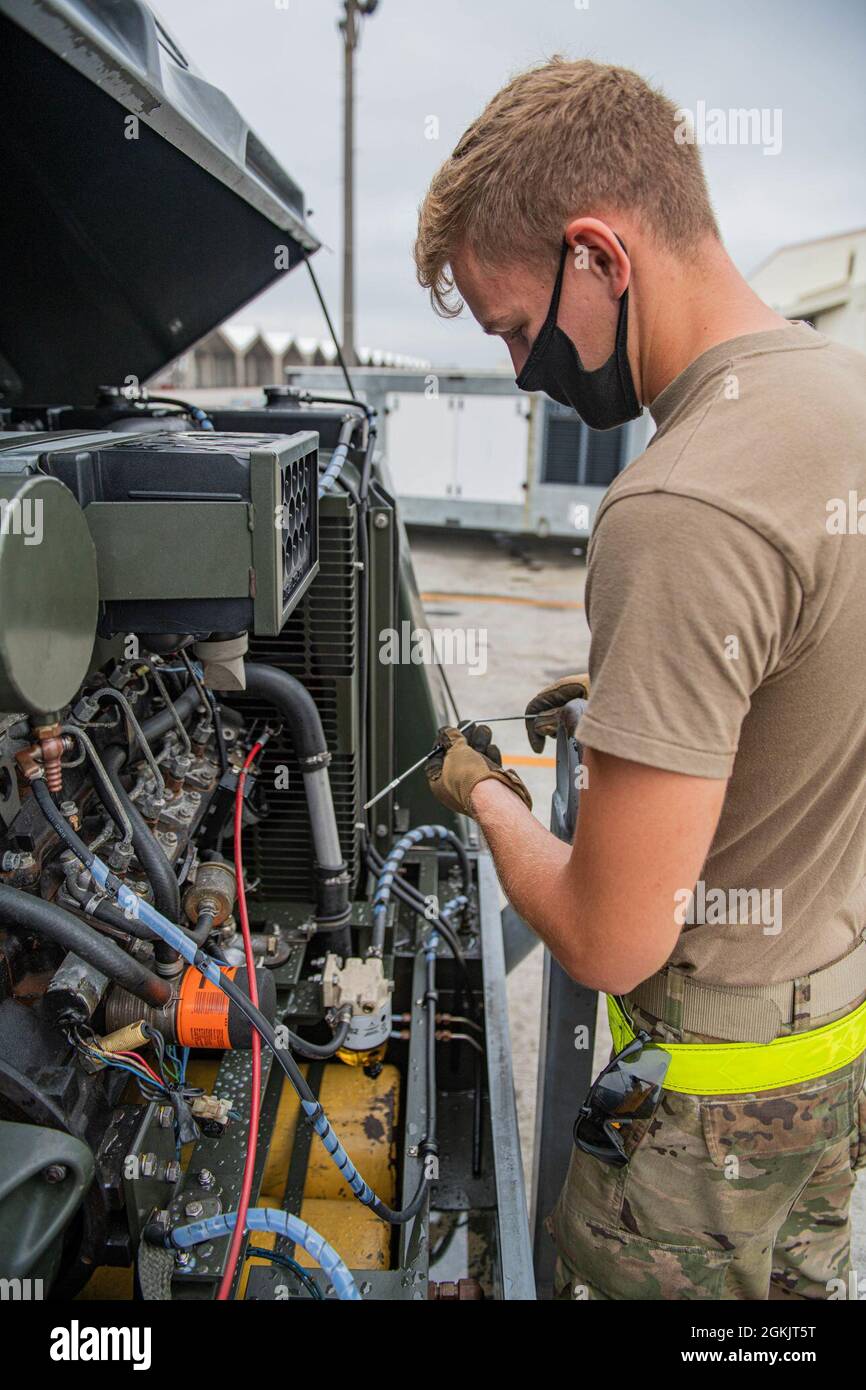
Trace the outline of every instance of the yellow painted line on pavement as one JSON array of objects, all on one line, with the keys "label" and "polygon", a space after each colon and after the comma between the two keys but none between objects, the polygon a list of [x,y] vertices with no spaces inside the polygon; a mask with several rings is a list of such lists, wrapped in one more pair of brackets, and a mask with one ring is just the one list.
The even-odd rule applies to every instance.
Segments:
[{"label": "yellow painted line on pavement", "polygon": [[537,608],[563,610],[582,610],[584,606],[583,602],[563,599],[537,599],[526,596],[483,593],[466,593],[437,591],[421,593],[420,598],[425,603],[444,601],[482,602],[526,606]]}]

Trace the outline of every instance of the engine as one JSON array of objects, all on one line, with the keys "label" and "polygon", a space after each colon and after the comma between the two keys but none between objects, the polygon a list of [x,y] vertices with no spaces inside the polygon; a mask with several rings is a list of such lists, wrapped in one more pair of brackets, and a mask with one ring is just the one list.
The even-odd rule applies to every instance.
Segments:
[{"label": "engine", "polygon": [[317,247],[302,192],[229,102],[190,65],[142,0],[0,0],[0,129],[15,196],[5,199],[0,231],[3,262],[15,267],[0,303],[0,1297],[25,1297],[25,1286],[53,1299],[259,1300],[531,1298],[534,1285],[508,1045],[503,938],[496,876],[472,829],[432,800],[422,773],[398,778],[433,749],[438,727],[457,718],[438,668],[380,660],[381,633],[425,628],[408,545],[377,443],[377,416],[348,381],[345,399],[301,394],[278,383],[239,405],[142,387],[282,274],[307,266]]},{"label": "engine", "polygon": [[[375,662],[372,634],[395,622],[412,597],[396,568],[399,529],[393,502],[371,470],[376,427],[369,410],[292,401],[276,390],[264,407],[191,430],[182,405],[166,412],[138,399],[108,428],[34,433],[33,411],[15,412],[3,441],[0,660],[0,912],[0,1139],[21,1218],[5,1272],[41,1278],[61,1298],[88,1286],[150,1292],[156,1257],[164,1296],[213,1296],[227,1276],[260,1298],[287,1284],[280,1251],[294,1248],[291,1227],[272,1224],[270,1256],[232,1257],[230,1219],[238,1210],[250,1140],[254,1037],[258,1038],[258,1141],[252,1207],[300,1215],[338,1250],[349,1200],[361,1201],[363,1238],[348,1263],[381,1277],[410,1270],[409,1289],[479,1297],[491,1275],[461,1258],[461,1280],[430,1281],[428,1243],[401,1252],[401,1206],[425,1212],[438,1185],[463,1210],[470,1190],[489,1184],[478,888],[474,853],[441,817],[410,833],[411,806],[381,797],[370,818],[363,805],[412,745],[396,736],[394,669]],[[428,718],[427,742],[434,740],[433,690],[414,667],[405,697]],[[440,1178],[443,1055],[447,1077],[450,1178]],[[306,1274],[293,1285],[298,1298],[336,1287]],[[183,1247],[184,1232],[210,1222],[214,1237]]]}]

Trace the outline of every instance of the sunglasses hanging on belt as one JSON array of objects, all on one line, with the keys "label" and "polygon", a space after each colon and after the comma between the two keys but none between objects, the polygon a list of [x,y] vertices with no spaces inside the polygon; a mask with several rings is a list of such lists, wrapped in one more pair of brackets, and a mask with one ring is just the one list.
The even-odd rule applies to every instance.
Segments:
[{"label": "sunglasses hanging on belt", "polygon": [[653,1043],[647,1032],[639,1031],[631,1042],[617,1054],[595,1080],[576,1118],[573,1134],[575,1144],[584,1152],[612,1166],[623,1167],[629,1162],[624,1143],[625,1135],[633,1121],[651,1118],[660,1102],[663,1084],[670,1062],[670,1055]]}]

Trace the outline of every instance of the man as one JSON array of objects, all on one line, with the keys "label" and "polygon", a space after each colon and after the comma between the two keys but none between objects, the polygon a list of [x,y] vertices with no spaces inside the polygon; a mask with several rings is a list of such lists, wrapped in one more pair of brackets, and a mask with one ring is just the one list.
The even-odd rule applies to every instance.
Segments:
[{"label": "man", "polygon": [[[649,406],[657,428],[649,447],[610,488],[598,513],[589,553],[586,604],[591,634],[589,703],[578,728],[587,779],[572,847],[544,830],[519,779],[451,729],[429,776],[442,802],[479,820],[509,898],[573,978],[609,994],[617,1048],[644,1029],[672,1059],[659,1106],[629,1125],[595,1114],[597,1144],[575,1147],[568,1177],[550,1224],[558,1247],[558,1294],[566,1298],[741,1298],[845,1296],[853,1171],[866,1161],[862,1089],[866,1059],[866,699],[866,542],[857,527],[866,491],[866,358],[772,312],[748,288],[722,247],[696,149],[669,101],[631,71],[558,59],[518,77],[492,100],[436,175],[422,207],[415,253],[418,275],[441,312],[453,315],[455,289],[484,329],[506,341],[520,386],[572,405],[593,428],[613,428]],[[568,677],[529,704],[528,714],[553,710],[581,691],[582,677]],[[550,717],[530,734],[539,750]],[[627,1056],[660,1057],[636,1044]]]}]

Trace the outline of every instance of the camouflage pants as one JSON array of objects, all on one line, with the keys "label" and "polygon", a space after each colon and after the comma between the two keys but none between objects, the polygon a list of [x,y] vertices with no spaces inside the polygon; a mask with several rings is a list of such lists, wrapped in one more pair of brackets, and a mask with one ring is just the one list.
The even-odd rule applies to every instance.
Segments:
[{"label": "camouflage pants", "polygon": [[857,1168],[866,1166],[866,1107],[863,1091],[866,1056],[829,1076],[776,1091],[730,1097],[696,1097],[666,1092],[653,1119],[636,1124],[627,1139],[630,1163],[618,1170],[574,1149],[566,1182],[548,1225],[559,1249],[554,1294],[559,1299],[691,1299],[844,1298],[849,1284],[849,1206]]}]

